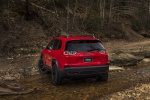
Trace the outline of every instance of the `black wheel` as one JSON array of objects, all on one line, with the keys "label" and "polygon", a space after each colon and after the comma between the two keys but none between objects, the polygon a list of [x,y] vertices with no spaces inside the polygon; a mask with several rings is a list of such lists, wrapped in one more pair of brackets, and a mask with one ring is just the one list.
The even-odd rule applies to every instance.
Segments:
[{"label": "black wheel", "polygon": [[98,77],[97,78],[96,80],[99,81],[108,81],[108,73],[109,72],[105,73]]},{"label": "black wheel", "polygon": [[38,65],[40,73],[45,74],[47,74],[49,72],[45,66],[44,67],[43,58],[41,55],[41,58],[39,60]]},{"label": "black wheel", "polygon": [[62,84],[62,79],[58,72],[56,64],[54,64],[52,70],[52,82],[54,85],[58,85]]}]

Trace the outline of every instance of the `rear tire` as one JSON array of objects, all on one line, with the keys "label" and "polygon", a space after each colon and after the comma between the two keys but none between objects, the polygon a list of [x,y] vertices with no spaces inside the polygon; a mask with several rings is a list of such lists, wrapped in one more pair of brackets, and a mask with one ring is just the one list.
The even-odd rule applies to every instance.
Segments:
[{"label": "rear tire", "polygon": [[99,81],[108,81],[108,73],[109,72],[105,73],[98,77],[97,78],[96,80]]},{"label": "rear tire", "polygon": [[59,73],[57,67],[56,63],[55,65],[54,63],[52,70],[52,82],[54,85],[58,85],[62,84],[62,78]]},{"label": "rear tire", "polygon": [[49,73],[48,69],[44,66],[43,57],[41,56],[38,63],[39,72],[42,74],[48,74]]}]

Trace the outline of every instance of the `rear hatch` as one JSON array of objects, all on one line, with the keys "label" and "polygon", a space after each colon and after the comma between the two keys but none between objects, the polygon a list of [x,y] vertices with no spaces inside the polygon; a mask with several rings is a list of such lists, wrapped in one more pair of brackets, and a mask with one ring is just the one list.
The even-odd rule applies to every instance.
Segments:
[{"label": "rear hatch", "polygon": [[67,62],[68,66],[76,67],[80,67],[87,66],[85,67],[92,66],[98,66],[108,64],[108,55],[106,51],[100,42],[101,41],[95,40],[71,40],[73,41],[69,41],[66,43],[66,47],[65,49],[64,56],[65,54],[68,60]]}]

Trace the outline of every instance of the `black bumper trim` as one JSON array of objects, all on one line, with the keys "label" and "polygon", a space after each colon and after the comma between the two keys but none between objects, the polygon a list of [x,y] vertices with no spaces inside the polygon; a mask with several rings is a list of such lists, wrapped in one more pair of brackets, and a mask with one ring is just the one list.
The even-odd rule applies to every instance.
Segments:
[{"label": "black bumper trim", "polygon": [[109,65],[104,65],[102,66],[95,66],[81,67],[74,67],[64,68],[63,70],[59,70],[60,75],[63,77],[92,77],[99,76],[104,73],[108,73],[109,69]]}]

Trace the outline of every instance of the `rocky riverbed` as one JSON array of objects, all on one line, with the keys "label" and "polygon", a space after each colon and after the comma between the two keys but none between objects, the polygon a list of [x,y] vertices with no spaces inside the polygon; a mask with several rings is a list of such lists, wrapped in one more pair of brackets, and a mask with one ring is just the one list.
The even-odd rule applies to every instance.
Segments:
[{"label": "rocky riverbed", "polygon": [[[126,42],[120,43],[121,42],[117,43],[110,42],[104,43],[105,47],[108,48],[109,53],[109,57],[111,65],[110,66],[110,70],[109,81],[106,83],[98,83],[91,79],[84,80],[73,80],[68,82],[66,81],[63,86],[56,87],[51,84],[49,75],[40,75],[38,71],[37,64],[39,57],[40,54],[28,55],[18,55],[15,57],[0,58],[0,98],[3,100],[15,100],[20,98],[24,98],[21,100],[26,100],[30,98],[34,100],[36,97],[40,98],[35,100],[39,100],[62,99],[85,99],[83,100],[89,99],[89,100],[94,98],[95,99],[113,100],[118,99],[126,100],[127,99],[131,100],[136,99],[141,99],[143,98],[148,100],[149,99],[150,77],[150,41],[146,40],[141,42],[131,43],[130,44]],[[41,95],[38,94],[41,93]],[[113,48],[112,46],[113,43]]]}]

